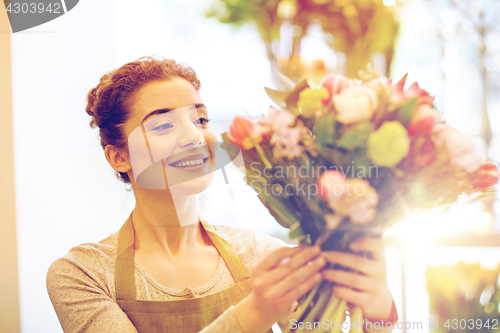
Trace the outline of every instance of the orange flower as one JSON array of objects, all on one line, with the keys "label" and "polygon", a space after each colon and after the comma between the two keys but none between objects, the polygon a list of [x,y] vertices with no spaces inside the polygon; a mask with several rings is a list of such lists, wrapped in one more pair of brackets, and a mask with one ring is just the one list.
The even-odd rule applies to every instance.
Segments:
[{"label": "orange flower", "polygon": [[230,125],[227,137],[229,141],[239,146],[243,150],[247,150],[252,149],[255,145],[255,143],[259,143],[262,139],[260,132],[257,128],[257,124],[250,119],[246,117],[240,116],[236,116],[232,121]]}]

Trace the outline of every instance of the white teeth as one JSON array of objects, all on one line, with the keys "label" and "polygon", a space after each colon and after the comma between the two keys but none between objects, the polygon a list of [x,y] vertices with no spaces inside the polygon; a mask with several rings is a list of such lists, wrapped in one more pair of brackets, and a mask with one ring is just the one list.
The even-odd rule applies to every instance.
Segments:
[{"label": "white teeth", "polygon": [[204,160],[204,158],[199,159],[193,160],[179,162],[174,165],[176,167],[183,167],[196,165],[203,164]]}]

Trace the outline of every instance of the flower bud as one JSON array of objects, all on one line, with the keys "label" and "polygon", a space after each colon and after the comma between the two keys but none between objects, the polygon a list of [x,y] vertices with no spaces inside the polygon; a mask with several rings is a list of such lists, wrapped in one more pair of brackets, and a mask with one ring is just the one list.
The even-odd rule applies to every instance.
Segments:
[{"label": "flower bud", "polygon": [[414,112],[410,121],[407,128],[410,137],[420,137],[424,136],[426,137],[430,135],[434,127],[440,120],[439,112],[430,106],[425,104],[423,104]]},{"label": "flower bud", "polygon": [[471,183],[474,188],[479,189],[491,187],[495,185],[499,181],[500,173],[496,165],[492,163],[485,163],[480,166],[478,170],[473,173]]},{"label": "flower bud", "polygon": [[236,116],[232,121],[230,125],[227,137],[229,141],[236,144],[243,150],[248,150],[254,147],[254,142],[260,142],[262,138],[259,132],[255,123],[251,119],[241,116]]}]

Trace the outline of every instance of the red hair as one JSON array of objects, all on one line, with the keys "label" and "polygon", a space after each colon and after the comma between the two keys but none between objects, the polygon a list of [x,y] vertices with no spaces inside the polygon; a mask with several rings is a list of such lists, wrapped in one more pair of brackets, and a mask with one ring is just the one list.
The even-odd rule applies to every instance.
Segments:
[{"label": "red hair", "polygon": [[[133,96],[141,87],[150,82],[155,81],[168,80],[174,77],[180,77],[188,81],[195,87],[197,91],[200,89],[200,82],[194,70],[185,64],[179,63],[171,59],[152,57],[142,57],[102,76],[98,85],[88,93],[86,111],[92,118],[90,125],[92,128],[99,127],[99,133],[101,145],[104,149],[108,144],[116,147],[124,147],[127,141],[122,130],[122,126],[130,117],[130,106]],[[117,172],[117,177],[126,183],[130,182],[127,173]]]}]

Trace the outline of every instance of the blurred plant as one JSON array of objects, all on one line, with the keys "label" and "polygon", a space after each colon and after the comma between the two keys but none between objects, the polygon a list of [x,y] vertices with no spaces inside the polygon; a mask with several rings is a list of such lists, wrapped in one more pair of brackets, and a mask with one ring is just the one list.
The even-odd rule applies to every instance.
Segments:
[{"label": "blurred plant", "polygon": [[[466,264],[461,262],[454,266],[443,266],[435,267],[429,266],[426,273],[427,289],[429,294],[431,311],[438,321],[438,329],[434,328],[434,332],[500,332],[500,315],[499,311],[500,291],[498,281],[500,266],[496,269],[487,269],[480,267],[480,264]],[[474,319],[470,323],[469,319]]]},{"label": "blurred plant", "polygon": [[[372,55],[377,52],[384,54],[386,61],[385,73],[388,73],[394,52],[394,45],[399,25],[396,19],[397,6],[391,7],[385,6],[382,0],[215,0],[205,15],[217,18],[220,22],[238,25],[251,22],[256,25],[265,44],[268,57],[276,84],[282,85],[277,73],[281,72],[295,81],[302,79],[304,75],[304,70],[300,55],[301,42],[309,27],[314,24],[320,25],[324,33],[324,41],[336,51],[342,52],[345,56],[345,74],[349,77],[356,77],[359,70],[365,68],[367,63],[371,62]],[[280,45],[285,45],[284,51],[280,50]]]}]

